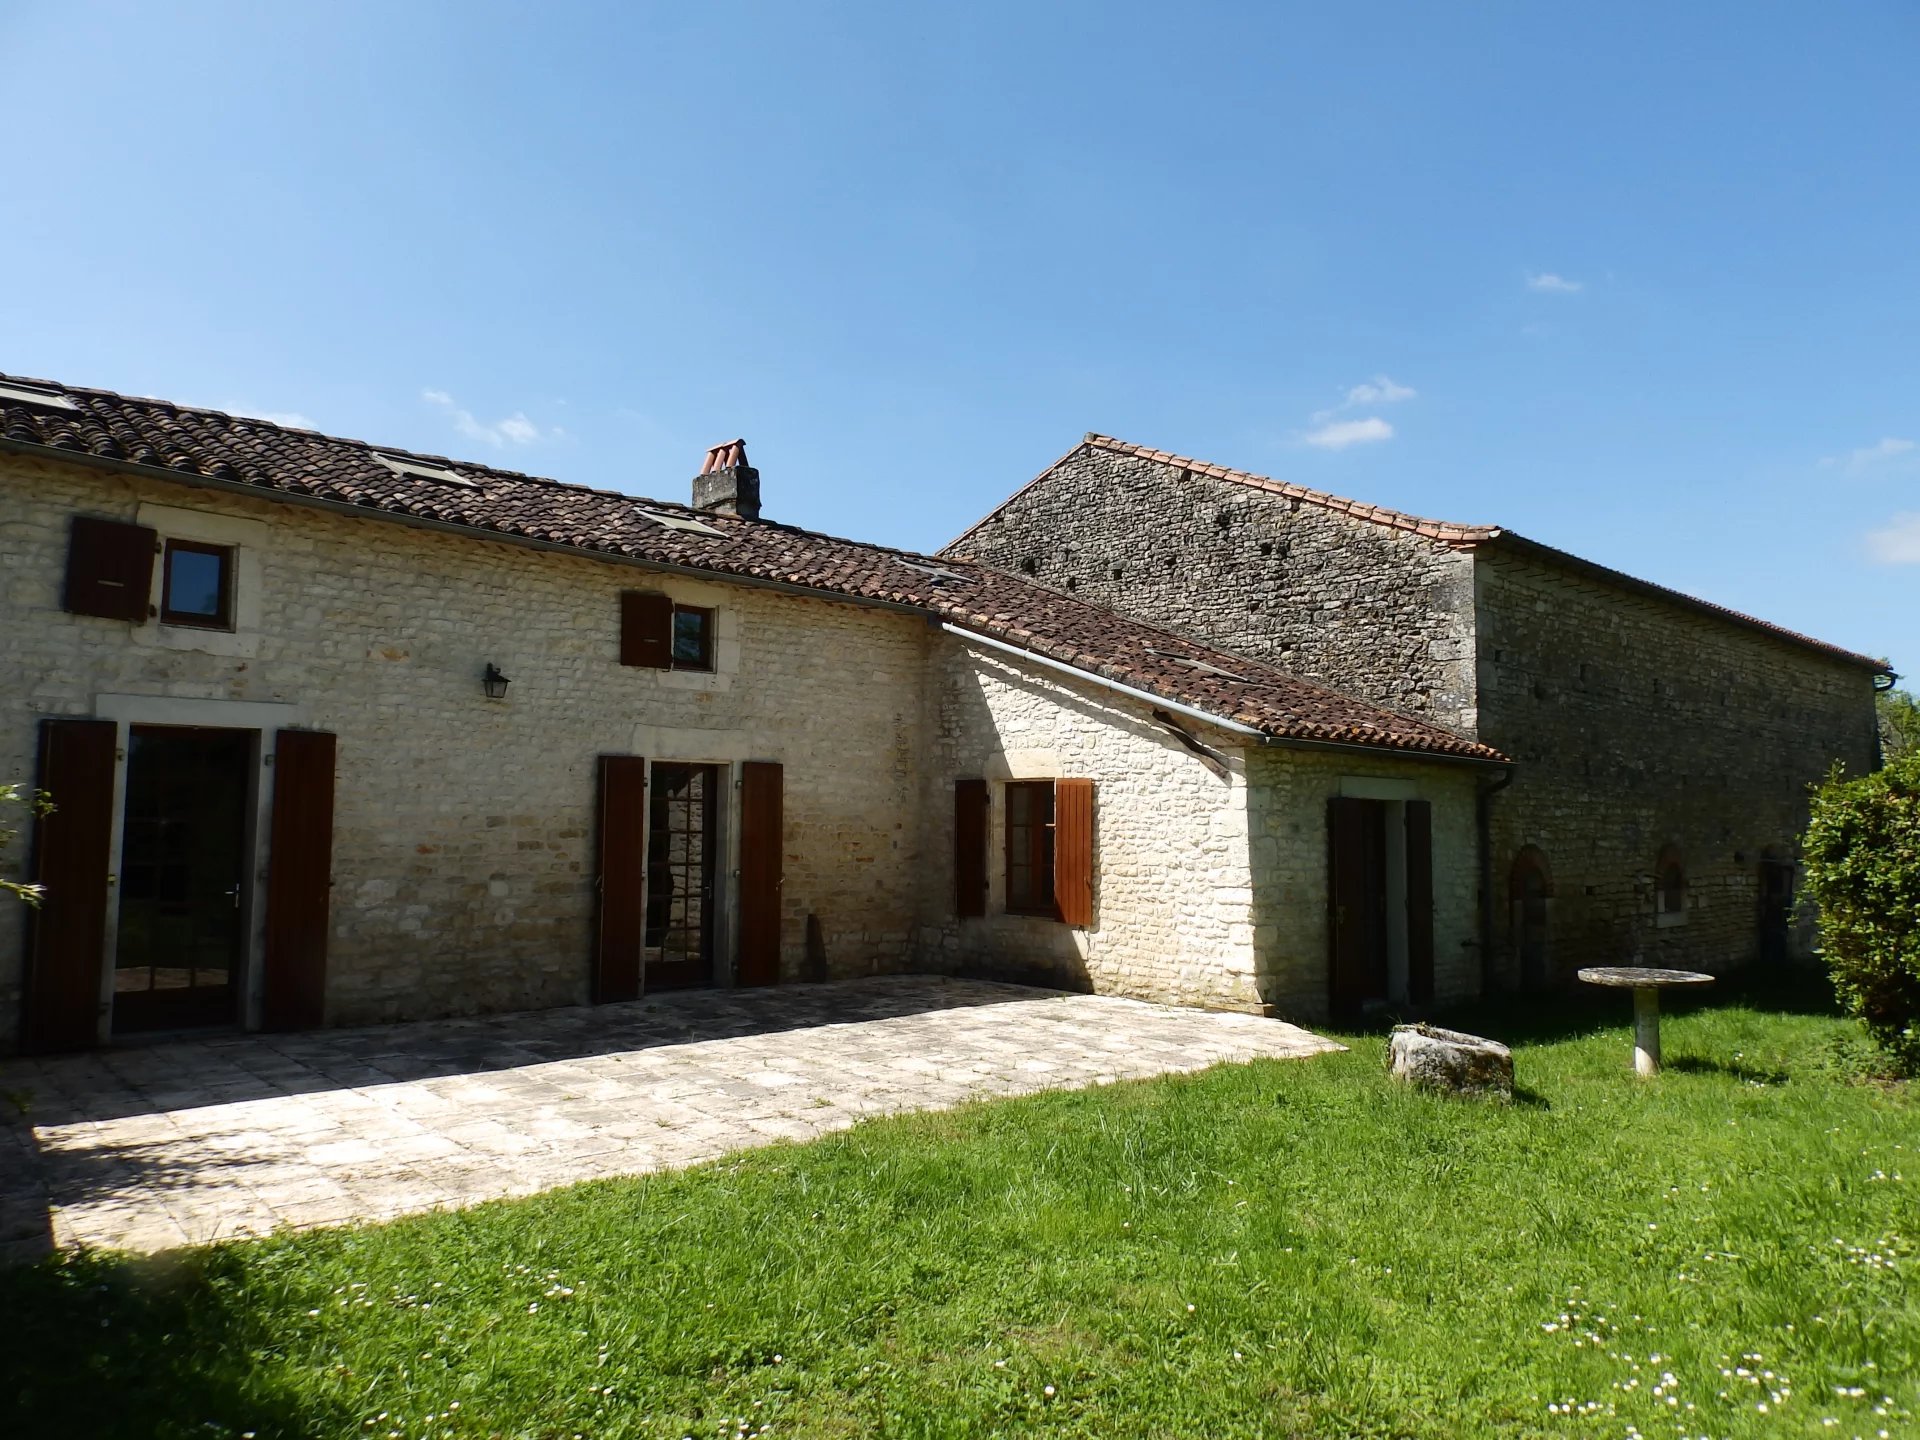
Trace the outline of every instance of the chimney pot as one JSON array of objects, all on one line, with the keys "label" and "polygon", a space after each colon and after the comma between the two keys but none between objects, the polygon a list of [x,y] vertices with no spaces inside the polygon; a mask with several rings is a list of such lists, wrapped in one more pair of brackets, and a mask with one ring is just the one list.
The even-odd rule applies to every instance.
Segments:
[{"label": "chimney pot", "polygon": [[692,500],[694,508],[716,513],[734,515],[750,520],[760,518],[760,473],[748,463],[743,438],[709,448],[700,473],[693,481]]}]

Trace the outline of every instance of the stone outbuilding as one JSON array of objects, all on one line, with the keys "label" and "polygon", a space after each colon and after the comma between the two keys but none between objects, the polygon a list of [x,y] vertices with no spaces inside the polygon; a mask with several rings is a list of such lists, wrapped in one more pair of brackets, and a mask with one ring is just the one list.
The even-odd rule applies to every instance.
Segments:
[{"label": "stone outbuilding", "polygon": [[188,1027],[301,1028],[620,1000],[670,987],[780,984],[885,971],[977,972],[1312,1020],[1378,1003],[1412,1009],[1479,988],[1476,807],[1507,758],[1438,717],[1409,714],[1128,615],[1017,570],[860,544],[767,521],[743,442],[715,447],[683,506],[108,392],[0,377],[0,536],[7,613],[0,665],[0,776],[42,786],[54,801],[23,862],[46,896],[0,922],[0,1043],[45,1051]]},{"label": "stone outbuilding", "polygon": [[1879,763],[1873,692],[1892,678],[1886,661],[1848,651],[1571,555],[1499,527],[1433,521],[1093,433],[942,552],[986,562],[1481,741],[1516,761],[1512,775],[1483,780],[1478,797],[1487,985],[1563,983],[1580,966],[1643,962],[1712,972],[1805,949],[1807,935],[1793,908],[1798,837],[1806,824],[1808,787],[1838,762],[1857,775]]}]

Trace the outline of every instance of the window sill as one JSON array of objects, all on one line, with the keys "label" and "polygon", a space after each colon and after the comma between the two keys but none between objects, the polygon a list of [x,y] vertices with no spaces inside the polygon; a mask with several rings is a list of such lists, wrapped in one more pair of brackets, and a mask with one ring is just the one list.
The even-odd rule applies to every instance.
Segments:
[{"label": "window sill", "polygon": [[1688,917],[1685,911],[1679,912],[1662,912],[1656,914],[1656,928],[1664,929],[1685,926]]},{"label": "window sill", "polygon": [[260,637],[257,633],[218,629],[162,622],[137,627],[133,632],[136,643],[152,648],[201,653],[234,658],[257,658]]}]

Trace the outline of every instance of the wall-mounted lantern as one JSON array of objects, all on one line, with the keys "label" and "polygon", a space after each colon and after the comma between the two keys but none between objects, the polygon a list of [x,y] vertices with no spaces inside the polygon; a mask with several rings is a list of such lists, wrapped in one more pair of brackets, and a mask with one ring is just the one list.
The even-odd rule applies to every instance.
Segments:
[{"label": "wall-mounted lantern", "polygon": [[510,680],[490,661],[486,666],[483,675],[483,688],[488,699],[500,700],[505,698]]}]

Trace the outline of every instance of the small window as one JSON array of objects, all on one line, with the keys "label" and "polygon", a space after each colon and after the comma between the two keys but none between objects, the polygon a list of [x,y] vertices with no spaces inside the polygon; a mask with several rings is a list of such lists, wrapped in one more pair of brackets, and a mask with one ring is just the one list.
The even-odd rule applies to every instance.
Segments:
[{"label": "small window", "polygon": [[1006,861],[1006,905],[1007,913],[1053,917],[1056,913],[1054,886],[1054,818],[1055,796],[1052,781],[1010,782],[1007,786]]},{"label": "small window", "polygon": [[164,623],[210,629],[231,630],[233,553],[231,548],[183,540],[167,540],[164,553],[161,619]]},{"label": "small window", "polygon": [[675,605],[672,618],[672,668],[678,670],[709,671],[713,670],[713,633],[714,613],[713,609]]}]

